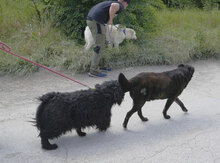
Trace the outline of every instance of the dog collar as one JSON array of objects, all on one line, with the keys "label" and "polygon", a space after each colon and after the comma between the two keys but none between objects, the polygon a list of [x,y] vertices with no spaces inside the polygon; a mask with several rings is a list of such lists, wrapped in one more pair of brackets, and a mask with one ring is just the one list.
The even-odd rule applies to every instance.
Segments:
[{"label": "dog collar", "polygon": [[123,32],[125,36],[126,34],[126,29],[123,29]]}]

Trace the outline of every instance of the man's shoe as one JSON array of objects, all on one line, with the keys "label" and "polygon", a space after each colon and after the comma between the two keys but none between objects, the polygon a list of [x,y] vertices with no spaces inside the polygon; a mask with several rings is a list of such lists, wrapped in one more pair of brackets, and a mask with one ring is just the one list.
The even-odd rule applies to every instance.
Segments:
[{"label": "man's shoe", "polygon": [[108,75],[105,73],[97,73],[97,74],[89,72],[88,75],[92,77],[106,77]]},{"label": "man's shoe", "polygon": [[103,71],[111,71],[112,69],[108,67],[101,67],[100,70]]}]

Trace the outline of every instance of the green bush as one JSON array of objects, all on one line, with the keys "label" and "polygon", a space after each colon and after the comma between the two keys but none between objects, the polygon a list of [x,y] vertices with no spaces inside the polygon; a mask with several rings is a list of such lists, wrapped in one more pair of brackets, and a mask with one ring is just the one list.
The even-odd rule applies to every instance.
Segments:
[{"label": "green bush", "polygon": [[[83,35],[86,24],[86,17],[90,9],[96,4],[104,0],[80,0],[82,1],[74,0],[53,0],[46,1],[44,0],[50,13],[55,16],[54,21],[55,25],[63,30],[69,38],[73,38],[79,41],[83,41]],[[134,27],[137,31],[140,37],[143,33],[144,30],[150,32],[155,30],[156,21],[154,15],[154,8],[163,8],[164,6],[161,0],[132,0],[129,6],[127,11],[119,15],[115,21],[115,24],[122,24],[129,27]]]},{"label": "green bush", "polygon": [[151,32],[155,32],[157,24],[156,18],[155,17],[155,13],[156,9],[159,9],[164,8],[162,1],[158,1],[144,0],[141,1],[133,0],[130,5],[127,9],[127,11],[123,12],[118,16],[117,16],[115,20],[115,24],[122,24],[126,26],[127,27],[133,28],[136,32],[137,34],[138,40],[142,40],[146,38],[147,34]]},{"label": "green bush", "polygon": [[220,8],[220,0],[163,0],[164,4],[168,7],[171,8],[182,8],[180,9],[187,8],[196,8],[194,7],[207,10],[210,10],[214,8]]},{"label": "green bush", "polygon": [[86,18],[88,11],[90,7],[102,1],[103,0],[43,0],[44,4],[45,2],[45,7],[48,11],[50,15],[53,15],[54,23],[55,26],[61,28],[64,33],[70,38],[75,39],[82,42],[83,34],[86,24]]}]

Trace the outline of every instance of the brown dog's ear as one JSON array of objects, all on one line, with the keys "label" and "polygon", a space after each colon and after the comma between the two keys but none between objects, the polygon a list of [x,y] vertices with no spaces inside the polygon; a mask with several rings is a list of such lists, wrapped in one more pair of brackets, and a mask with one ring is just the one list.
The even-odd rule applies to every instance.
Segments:
[{"label": "brown dog's ear", "polygon": [[126,92],[130,90],[130,84],[126,77],[125,77],[123,73],[120,73],[118,78],[118,82],[119,82],[124,91],[125,92]]}]

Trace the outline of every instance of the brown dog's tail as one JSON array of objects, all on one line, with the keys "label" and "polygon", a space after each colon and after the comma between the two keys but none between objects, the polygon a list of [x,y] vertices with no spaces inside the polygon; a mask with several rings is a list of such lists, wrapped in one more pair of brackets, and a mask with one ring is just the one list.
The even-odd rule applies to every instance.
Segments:
[{"label": "brown dog's tail", "polygon": [[120,72],[118,79],[119,82],[124,92],[126,92],[130,90],[131,86],[131,85],[127,79],[122,72],[121,74]]}]

